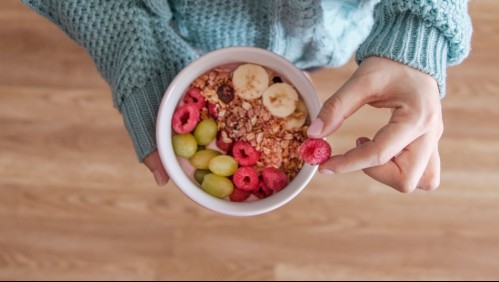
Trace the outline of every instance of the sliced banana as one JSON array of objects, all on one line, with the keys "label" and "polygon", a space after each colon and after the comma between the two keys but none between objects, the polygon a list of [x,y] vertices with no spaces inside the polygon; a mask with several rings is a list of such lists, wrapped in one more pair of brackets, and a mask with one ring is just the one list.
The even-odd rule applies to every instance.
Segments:
[{"label": "sliced banana", "polygon": [[296,104],[296,108],[294,112],[289,116],[286,118],[285,127],[287,129],[294,129],[302,127],[305,123],[309,114],[306,106],[304,102],[300,99]]},{"label": "sliced banana", "polygon": [[236,92],[242,99],[251,100],[260,98],[265,90],[268,88],[269,82],[269,76],[264,68],[258,65],[252,64],[243,64],[236,69],[233,74],[232,81]]},{"label": "sliced banana", "polygon": [[286,83],[275,83],[269,87],[265,90],[262,97],[263,103],[266,109],[274,116],[284,118],[289,116],[295,111],[299,97],[297,93],[294,88],[290,85]]}]

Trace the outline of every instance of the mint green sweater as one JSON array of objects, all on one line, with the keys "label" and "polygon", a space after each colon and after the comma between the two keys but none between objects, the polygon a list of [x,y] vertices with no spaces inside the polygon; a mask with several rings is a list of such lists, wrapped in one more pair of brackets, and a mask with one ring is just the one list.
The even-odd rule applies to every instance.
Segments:
[{"label": "mint green sweater", "polygon": [[23,0],[27,5],[59,26],[68,36],[86,49],[92,57],[99,71],[112,89],[114,105],[121,113],[140,160],[156,149],[155,132],[156,115],[162,95],[170,82],[181,69],[205,52],[228,46],[254,46],[267,49],[283,56],[302,69],[323,66],[338,66],[345,63],[355,51],[358,64],[367,56],[381,56],[401,62],[433,76],[438,83],[442,97],[445,92],[445,80],[446,66],[460,63],[468,54],[470,49],[471,23],[467,15],[467,0],[321,0],[230,0]]}]

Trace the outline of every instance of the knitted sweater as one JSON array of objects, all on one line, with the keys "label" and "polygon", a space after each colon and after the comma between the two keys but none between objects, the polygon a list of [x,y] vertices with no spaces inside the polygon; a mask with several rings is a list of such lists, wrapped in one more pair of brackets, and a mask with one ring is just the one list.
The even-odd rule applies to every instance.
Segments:
[{"label": "knitted sweater", "polygon": [[241,0],[237,1],[215,0],[39,0],[23,0],[27,5],[59,26],[68,36],[86,49],[92,57],[99,71],[112,89],[114,106],[121,112],[140,161],[156,148],[155,133],[156,115],[162,95],[170,82],[180,70],[203,53],[226,46],[253,46],[267,49],[283,56],[301,68],[308,68],[320,66],[338,66],[346,62],[356,49],[357,63],[369,56],[381,56],[401,62],[433,76],[437,81],[442,97],[445,92],[445,66],[459,63],[468,55],[470,48],[471,24],[467,11],[467,0],[389,0],[385,1],[373,0]]}]

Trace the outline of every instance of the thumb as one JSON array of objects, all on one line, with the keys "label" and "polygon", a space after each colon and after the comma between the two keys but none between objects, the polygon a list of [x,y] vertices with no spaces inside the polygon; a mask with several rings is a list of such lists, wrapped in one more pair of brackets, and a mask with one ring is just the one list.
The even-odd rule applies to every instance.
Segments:
[{"label": "thumb", "polygon": [[362,91],[359,87],[355,87],[353,83],[347,82],[334,94],[330,98],[326,100],[319,113],[317,118],[311,124],[307,132],[308,136],[315,138],[323,138],[333,133],[336,129],[340,127],[344,120],[350,116],[360,108],[364,103]]},{"label": "thumb", "polygon": [[153,174],[153,175],[158,186],[162,186],[166,184],[169,180],[169,176],[167,174],[159,156],[157,149],[150,154],[144,158],[143,162]]}]

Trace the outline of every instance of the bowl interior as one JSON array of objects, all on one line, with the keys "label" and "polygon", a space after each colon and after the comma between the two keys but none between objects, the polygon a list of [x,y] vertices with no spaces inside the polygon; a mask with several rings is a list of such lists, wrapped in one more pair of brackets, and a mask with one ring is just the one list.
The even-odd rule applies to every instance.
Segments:
[{"label": "bowl interior", "polygon": [[250,47],[230,47],[208,53],[191,63],[179,73],[171,83],[166,91],[158,112],[156,132],[159,155],[168,174],[179,189],[195,202],[206,208],[219,213],[236,216],[250,216],[265,213],[284,205],[304,189],[317,170],[317,166],[312,166],[305,164],[298,174],[285,189],[267,198],[246,202],[232,202],[214,197],[205,192],[192,182],[182,169],[173,150],[171,137],[173,133],[171,127],[171,121],[178,102],[192,82],[198,77],[208,71],[218,66],[234,63],[251,63],[258,64],[273,70],[292,83],[301,95],[309,111],[310,116],[313,120],[317,115],[321,106],[320,100],[311,82],[299,69],[283,58],[266,50]]}]

